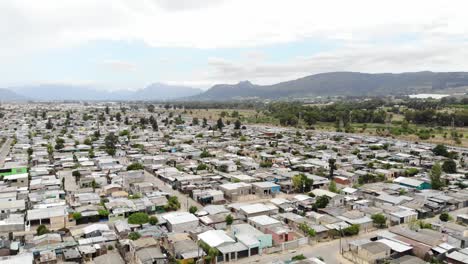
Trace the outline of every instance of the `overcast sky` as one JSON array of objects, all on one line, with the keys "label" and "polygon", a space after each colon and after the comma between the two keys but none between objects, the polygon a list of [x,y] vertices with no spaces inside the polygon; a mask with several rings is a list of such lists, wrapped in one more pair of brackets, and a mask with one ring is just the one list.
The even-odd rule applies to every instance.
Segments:
[{"label": "overcast sky", "polygon": [[162,82],[189,85],[206,88],[217,83],[233,83],[246,80],[261,84],[268,84],[322,72],[337,71],[388,72],[422,71],[468,71],[468,0],[437,1],[431,0],[359,0],[353,1],[343,0],[154,0],[0,0],[0,87],[45,83],[59,83],[82,84],[110,88],[140,88],[153,82]]}]

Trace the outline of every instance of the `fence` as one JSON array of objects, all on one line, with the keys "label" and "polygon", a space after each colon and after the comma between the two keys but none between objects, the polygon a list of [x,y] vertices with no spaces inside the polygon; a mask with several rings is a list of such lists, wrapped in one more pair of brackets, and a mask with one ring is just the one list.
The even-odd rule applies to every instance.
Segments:
[{"label": "fence", "polygon": [[290,250],[295,249],[303,245],[309,244],[309,239],[308,237],[305,237],[294,240],[285,242],[270,248],[267,248],[265,252],[269,254],[282,251],[286,250]]}]

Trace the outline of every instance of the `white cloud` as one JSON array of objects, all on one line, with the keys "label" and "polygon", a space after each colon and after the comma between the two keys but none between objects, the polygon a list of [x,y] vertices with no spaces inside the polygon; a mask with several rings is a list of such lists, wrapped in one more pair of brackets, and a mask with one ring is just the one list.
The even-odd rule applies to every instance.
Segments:
[{"label": "white cloud", "polygon": [[133,63],[127,61],[117,60],[106,60],[100,63],[100,64],[112,70],[118,71],[131,72],[136,71],[137,67],[137,65]]},{"label": "white cloud", "polygon": [[39,1],[21,0],[5,0],[0,2],[0,33],[2,40],[0,47],[7,50],[46,48],[84,43],[89,41],[106,39],[121,40],[141,40],[153,46],[170,46],[208,48],[231,47],[254,47],[259,45],[282,43],[298,40],[307,37],[314,37],[343,40],[355,40],[382,37],[395,34],[408,33],[430,36],[438,35],[447,36],[465,36],[468,32],[468,18],[465,13],[468,3],[462,0],[453,0],[448,5],[446,1],[434,0],[412,0],[376,1],[372,0],[350,1],[333,0],[320,2],[307,0],[283,1],[259,0],[202,1],[196,0],[66,0],[43,0]]},{"label": "white cloud", "polygon": [[[378,72],[382,71],[431,70],[466,70],[468,66],[465,40],[468,35],[468,18],[465,11],[468,7],[467,0],[452,0],[448,3],[442,0],[395,0],[389,1],[361,0],[357,1],[339,0],[317,1],[303,0],[100,0],[1,0],[0,5],[0,58],[14,58],[41,51],[79,45],[99,40],[140,41],[155,47],[183,47],[207,49],[247,47],[254,51],[243,61],[210,60],[208,70],[200,68],[191,81],[195,83],[222,82],[250,79],[262,83],[266,83],[298,77],[311,73],[335,70],[345,70]],[[279,64],[266,62],[267,57],[262,54],[262,46],[293,42],[307,38],[332,41],[346,47],[326,53],[321,53]],[[117,69],[135,69],[134,65],[119,61],[114,61],[106,64]],[[391,40],[409,36],[416,40],[410,47]]]},{"label": "white cloud", "polygon": [[396,46],[388,45],[379,46],[373,45],[348,45],[340,49],[330,52],[321,52],[311,56],[292,59],[283,63],[269,63],[265,61],[258,61],[254,63],[249,61],[236,62],[218,58],[211,58],[208,62],[210,69],[203,77],[214,82],[235,82],[247,79],[260,84],[270,84],[302,77],[312,74],[334,71],[358,71],[371,73],[417,71],[431,70],[436,71],[459,71],[467,68],[468,49],[464,49],[468,42],[449,43],[445,42],[435,43],[436,42],[425,43],[418,42],[411,45]]}]

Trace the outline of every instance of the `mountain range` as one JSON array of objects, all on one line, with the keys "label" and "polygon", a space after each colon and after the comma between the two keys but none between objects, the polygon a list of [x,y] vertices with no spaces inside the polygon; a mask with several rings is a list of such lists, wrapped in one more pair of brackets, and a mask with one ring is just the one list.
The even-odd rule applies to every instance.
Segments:
[{"label": "mountain range", "polygon": [[373,74],[354,72],[335,72],[316,74],[293,80],[270,85],[257,85],[247,81],[243,81],[236,84],[218,84],[203,92],[201,89],[157,83],[152,84],[142,89],[134,91],[127,90],[113,91],[103,91],[91,87],[67,85],[43,85],[16,87],[9,89],[0,89],[0,101],[13,100],[143,100],[229,100],[253,98],[268,99],[293,98],[320,96],[370,96],[405,95],[419,93],[466,93],[468,89],[468,72],[435,72],[425,71],[423,72],[399,73],[398,74],[388,73]]},{"label": "mountain range", "polygon": [[439,73],[426,71],[424,72],[404,73],[396,74],[389,73],[375,74],[352,72],[334,72],[317,74],[308,76],[298,79],[279,83],[271,85],[256,85],[246,81],[231,85],[226,84],[216,85],[202,94],[191,98],[194,100],[228,100],[253,97],[267,99],[292,98],[315,96],[374,96],[397,95],[405,95],[417,93],[445,93],[462,92],[466,93],[468,90],[468,72],[451,72]]},{"label": "mountain range", "polygon": [[200,89],[182,86],[178,86],[159,83],[154,83],[142,89],[134,91],[128,90],[109,91],[97,89],[92,87],[61,84],[45,84],[29,86],[15,87],[7,89],[0,89],[0,101],[23,101],[27,100],[44,101],[79,100],[142,100],[146,101],[153,100],[172,100],[181,97],[190,97],[204,92]]}]

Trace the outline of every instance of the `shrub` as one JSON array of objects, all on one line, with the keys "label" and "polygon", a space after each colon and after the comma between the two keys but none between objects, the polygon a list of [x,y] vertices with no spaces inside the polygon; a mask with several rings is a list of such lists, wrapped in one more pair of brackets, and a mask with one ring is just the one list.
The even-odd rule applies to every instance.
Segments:
[{"label": "shrub", "polygon": [[40,224],[36,230],[36,234],[39,236],[46,234],[50,232],[46,226],[42,224],[41,226]]},{"label": "shrub", "polygon": [[132,240],[138,240],[141,236],[139,233],[135,232],[131,232],[128,236],[129,239]]},{"label": "shrub", "polygon": [[446,222],[450,220],[450,215],[448,213],[444,212],[445,213],[442,213],[439,217],[440,220],[444,222]]},{"label": "shrub", "polygon": [[140,163],[133,163],[127,166],[127,171],[138,170],[143,170],[144,168],[144,166]]},{"label": "shrub", "polygon": [[132,224],[136,224],[141,225],[147,223],[148,223],[149,219],[148,214],[140,212],[136,212],[138,213],[132,213],[134,214],[130,215],[128,219],[128,223]]},{"label": "shrub", "polygon": [[153,216],[149,217],[149,223],[152,225],[156,225],[159,221],[159,220],[156,216]]}]

